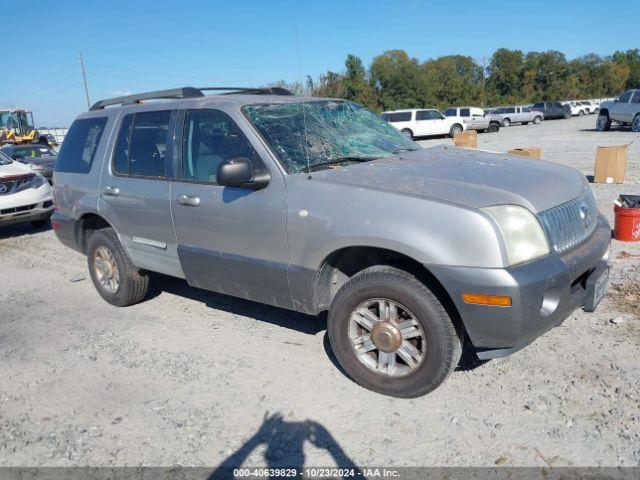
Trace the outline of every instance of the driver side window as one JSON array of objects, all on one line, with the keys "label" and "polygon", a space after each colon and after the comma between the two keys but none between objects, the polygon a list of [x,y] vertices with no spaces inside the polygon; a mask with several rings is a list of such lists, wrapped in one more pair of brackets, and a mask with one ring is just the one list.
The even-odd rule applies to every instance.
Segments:
[{"label": "driver side window", "polygon": [[259,157],[245,136],[234,121],[224,112],[217,110],[189,110],[186,115],[184,130],[182,164],[183,179],[200,182],[217,183],[217,172],[221,164],[233,159],[246,158],[250,160],[255,167],[260,163]]},{"label": "driver side window", "polygon": [[618,98],[619,102],[626,103],[628,103],[630,99],[633,92],[631,91],[627,91]]}]

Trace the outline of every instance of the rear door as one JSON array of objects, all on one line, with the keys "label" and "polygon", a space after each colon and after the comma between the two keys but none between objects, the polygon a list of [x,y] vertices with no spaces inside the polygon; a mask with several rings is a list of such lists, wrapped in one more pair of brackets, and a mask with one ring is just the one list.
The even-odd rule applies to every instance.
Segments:
[{"label": "rear door", "polygon": [[168,110],[125,113],[120,116],[117,136],[108,162],[103,168],[99,191],[98,210],[115,229],[124,248],[132,261],[137,267],[174,276],[183,277],[177,253],[177,245],[170,212],[170,179],[173,175],[170,157],[167,153],[172,151],[173,131],[176,113]]},{"label": "rear door", "polygon": [[[171,209],[178,245],[178,254],[187,281],[193,286],[286,308],[292,307],[287,275],[288,261],[284,177],[274,164],[261,160],[269,154],[238,112],[235,119],[227,113],[213,108],[182,111],[177,145],[179,161],[177,178],[171,182]],[[221,186],[216,182],[219,165],[235,158],[248,158],[256,170],[270,173],[270,181],[266,188],[259,190]]]},{"label": "rear door", "polygon": [[437,112],[433,110],[419,110],[415,112],[416,126],[417,135],[436,135],[450,132],[449,131],[444,122],[441,115]]}]

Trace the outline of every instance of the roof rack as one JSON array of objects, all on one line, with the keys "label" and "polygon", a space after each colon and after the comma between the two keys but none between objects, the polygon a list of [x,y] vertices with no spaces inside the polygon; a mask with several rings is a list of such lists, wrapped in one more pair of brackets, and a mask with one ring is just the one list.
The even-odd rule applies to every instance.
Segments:
[{"label": "roof rack", "polygon": [[200,97],[204,96],[203,91],[224,91],[226,95],[242,93],[243,94],[270,95],[294,95],[291,91],[278,87],[255,88],[239,87],[206,87],[202,88],[188,87],[179,88],[149,92],[118,97],[102,100],[95,103],[91,106],[90,111],[97,110],[113,105],[123,105],[140,103],[145,100],[158,99],[169,99],[192,98]]}]

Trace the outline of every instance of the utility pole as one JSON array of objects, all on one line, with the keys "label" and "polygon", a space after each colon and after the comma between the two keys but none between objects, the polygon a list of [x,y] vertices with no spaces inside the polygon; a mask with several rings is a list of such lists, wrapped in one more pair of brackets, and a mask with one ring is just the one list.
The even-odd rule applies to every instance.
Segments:
[{"label": "utility pole", "polygon": [[80,61],[81,71],[86,99],[88,109],[90,109],[91,105],[89,95],[87,82],[85,69],[82,52],[80,50],[79,55]]}]

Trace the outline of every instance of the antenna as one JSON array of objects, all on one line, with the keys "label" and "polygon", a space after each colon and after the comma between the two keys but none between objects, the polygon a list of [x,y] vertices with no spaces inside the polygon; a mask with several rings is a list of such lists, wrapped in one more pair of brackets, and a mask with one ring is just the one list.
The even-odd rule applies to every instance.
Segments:
[{"label": "antenna", "polygon": [[[306,114],[305,103],[303,100],[302,105],[303,118],[304,134],[304,141],[305,155],[307,171],[308,179],[311,179],[311,174],[309,158],[308,151],[308,142],[306,120]],[[298,30],[298,26],[297,17],[294,17],[294,26],[296,42],[297,56],[299,75],[299,84],[302,89],[302,72],[301,63],[300,46]]]},{"label": "antenna", "polygon": [[88,89],[85,68],[82,52],[80,50],[79,54],[81,70],[86,100],[88,109],[92,108],[91,107],[91,104]]}]

